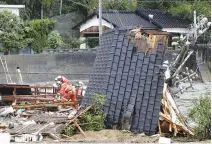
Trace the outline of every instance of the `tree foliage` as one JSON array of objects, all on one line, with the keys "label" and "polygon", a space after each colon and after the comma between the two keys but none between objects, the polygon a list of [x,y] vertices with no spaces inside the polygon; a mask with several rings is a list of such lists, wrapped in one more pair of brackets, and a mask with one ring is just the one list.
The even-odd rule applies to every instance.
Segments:
[{"label": "tree foliage", "polygon": [[47,47],[51,49],[55,49],[58,48],[63,45],[63,41],[62,38],[59,33],[55,30],[56,31],[52,31],[48,36],[47,43]]},{"label": "tree foliage", "polygon": [[166,12],[168,12],[175,16],[180,16],[184,18],[192,19],[193,17],[193,10],[195,10],[197,11],[197,15],[203,14],[207,17],[210,18],[211,12],[211,1],[209,0],[203,0],[205,1],[199,0],[184,0],[183,2],[181,1],[175,1],[159,0],[161,1],[156,0],[146,1],[138,0],[138,6],[143,8],[150,9],[155,9],[162,10]]},{"label": "tree foliage", "polygon": [[189,116],[197,125],[195,129],[196,135],[199,139],[206,139],[210,138],[211,134],[211,92],[206,92],[197,102],[196,100],[193,107],[190,111]]},{"label": "tree foliage", "polygon": [[32,40],[32,38],[27,37],[27,35],[26,33],[30,31],[30,28],[25,26],[25,25],[24,21],[14,14],[12,14],[12,12],[5,10],[1,12],[0,13],[0,32],[1,30],[0,39],[2,46],[1,51],[5,53],[6,54],[8,54],[9,51],[17,51],[21,49],[26,47]]},{"label": "tree foliage", "polygon": [[177,2],[168,9],[168,13],[169,11],[172,15],[179,16],[190,19],[194,18],[193,17],[193,11],[196,10],[197,14],[197,16],[202,14],[209,18],[210,18],[211,14],[211,6],[210,8],[211,2],[209,1],[203,1],[198,0],[194,1],[186,1],[182,3],[183,2]]},{"label": "tree foliage", "polygon": [[33,40],[31,44],[32,48],[35,52],[40,53],[47,47],[48,47],[48,42],[47,44],[48,39],[48,35],[52,32],[56,23],[57,22],[47,19],[42,19],[38,20],[33,20],[28,22],[28,26],[30,27],[30,31],[27,33],[28,37],[32,38]]},{"label": "tree foliage", "polygon": [[63,38],[64,45],[63,46],[64,49],[72,49],[79,48],[81,44],[82,44],[86,41],[82,41],[76,38],[72,37],[67,37],[69,38],[65,37],[67,38]]},{"label": "tree foliage", "polygon": [[[209,18],[211,14],[210,5],[211,7],[211,1],[209,0],[184,0],[183,2],[180,0],[173,1],[161,0],[160,1],[156,0],[147,1],[139,0],[106,0],[102,1],[102,8],[106,10],[110,9],[117,10],[134,10],[139,7],[151,9],[157,9],[169,12],[174,15],[178,15],[182,16],[186,18],[192,18],[193,15],[192,12],[194,9],[197,11],[197,15],[202,14],[203,14]],[[9,4],[23,4],[26,6],[25,10],[25,14],[28,18],[33,19],[35,19],[40,18],[41,10],[41,4],[43,4],[44,8],[44,17],[51,17],[59,14],[59,10],[60,0],[0,0],[3,2]],[[63,0],[63,5],[62,14],[66,14],[72,12],[78,12],[82,13],[86,16],[91,13],[96,9],[98,9],[98,0]]]}]

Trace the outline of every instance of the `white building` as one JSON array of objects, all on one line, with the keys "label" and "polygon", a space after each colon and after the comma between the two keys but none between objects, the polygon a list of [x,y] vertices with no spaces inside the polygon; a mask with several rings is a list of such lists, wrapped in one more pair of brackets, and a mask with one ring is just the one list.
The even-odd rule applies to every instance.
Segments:
[{"label": "white building", "polygon": [[12,12],[12,13],[17,15],[18,17],[19,15],[19,11],[21,8],[25,8],[25,6],[23,5],[0,5],[0,11],[2,11],[6,9]]}]

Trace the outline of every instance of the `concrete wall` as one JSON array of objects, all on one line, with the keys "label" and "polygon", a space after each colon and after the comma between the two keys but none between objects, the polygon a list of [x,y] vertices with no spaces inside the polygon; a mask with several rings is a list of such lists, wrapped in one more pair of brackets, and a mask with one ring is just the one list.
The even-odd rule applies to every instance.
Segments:
[{"label": "concrete wall", "polygon": [[[87,80],[90,78],[92,69],[96,55],[96,49],[87,49],[88,51],[82,50],[84,51],[79,51],[67,50],[59,51],[55,50],[51,52],[49,51],[45,53],[53,53],[51,54],[46,54],[24,55],[12,55],[4,56],[6,59],[8,66],[9,72],[12,72],[11,76],[13,81],[17,83],[19,83],[18,82],[16,74],[16,67],[18,67],[19,66],[22,73],[24,83],[28,84],[37,83],[43,82],[54,81],[54,78],[59,75],[63,75],[67,77],[68,79],[73,80]],[[179,51],[166,51],[165,55],[164,60],[169,60],[169,62],[173,62],[175,59]],[[6,79],[1,63],[0,64],[0,84],[6,83]]]},{"label": "concrete wall", "polygon": [[[18,83],[17,77],[16,74],[16,67],[20,67],[20,69],[22,73],[24,83],[29,84],[41,82],[52,81],[54,81],[54,78],[59,75],[63,75],[72,80],[80,80],[78,79],[85,80],[89,78],[88,72],[89,73],[90,73],[92,69],[96,54],[97,53],[89,52],[72,52],[74,53],[66,54],[54,54],[32,55],[11,55],[5,56],[7,62],[8,68],[11,73],[11,77],[13,81],[14,82]],[[1,63],[0,64],[0,84],[6,83],[6,79]]]}]

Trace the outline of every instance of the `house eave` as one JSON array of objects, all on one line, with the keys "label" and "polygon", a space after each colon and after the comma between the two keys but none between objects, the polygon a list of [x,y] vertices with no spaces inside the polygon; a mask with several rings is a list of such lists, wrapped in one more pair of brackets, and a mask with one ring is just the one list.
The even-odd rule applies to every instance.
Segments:
[{"label": "house eave", "polygon": [[20,9],[21,8],[25,8],[25,5],[0,5],[0,8],[16,8]]}]

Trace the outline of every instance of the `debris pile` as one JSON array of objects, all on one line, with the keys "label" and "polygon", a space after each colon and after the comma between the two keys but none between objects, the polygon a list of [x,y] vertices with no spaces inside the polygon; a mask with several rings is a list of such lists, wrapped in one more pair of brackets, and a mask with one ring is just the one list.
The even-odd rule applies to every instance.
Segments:
[{"label": "debris pile", "polygon": [[[36,142],[45,140],[47,136],[55,140],[67,140],[71,138],[67,135],[61,134],[65,127],[72,125],[76,127],[78,131],[85,137],[86,137],[84,130],[80,126],[81,124],[78,119],[82,116],[94,106],[90,105],[83,109],[78,106],[78,102],[70,101],[60,101],[54,98],[56,94],[48,92],[48,94],[42,92],[42,87],[36,87],[38,96],[36,95],[26,95],[18,96],[20,95],[6,96],[2,96],[2,102],[12,101],[12,106],[1,106],[0,113],[0,127],[2,134],[9,134],[11,141],[18,142],[27,142],[31,141]],[[172,133],[175,135],[180,134],[184,135],[189,134],[193,135],[195,133],[189,129],[185,121],[177,108],[175,103],[165,84],[163,88],[163,97],[160,103],[161,108],[159,114],[159,119],[157,122],[157,126],[159,129],[154,133]],[[23,88],[23,87],[14,86],[14,89]],[[51,90],[50,88],[45,88]]]},{"label": "debris pile", "polygon": [[161,102],[161,104],[162,108],[160,113],[159,114],[160,117],[159,120],[160,121],[158,126],[159,128],[159,132],[160,134],[165,133],[173,133],[175,137],[177,134],[184,135],[194,135],[194,131],[190,130],[188,125],[184,118],[178,109],[174,100],[167,87],[167,84],[164,84],[163,94],[163,98]]},{"label": "debris pile", "polygon": [[[63,77],[59,77],[60,79],[57,78],[55,82],[57,84],[55,87],[51,86],[51,87],[38,86],[4,85],[1,88],[1,93],[0,124],[0,128],[2,133],[9,133],[11,141],[20,142],[27,142],[31,141],[35,142],[38,141],[42,141],[45,136],[48,136],[54,139],[60,139],[60,135],[65,126],[69,124],[74,123],[80,130],[80,127],[75,120],[80,115],[81,111],[77,111],[80,109],[79,105],[84,93],[86,86],[80,81],[76,86],[70,85],[65,87],[68,87],[72,89],[62,91],[62,93],[58,93],[63,87],[63,82],[61,82],[61,85],[58,85],[58,81],[63,81]],[[22,95],[17,95],[17,91],[21,91],[18,89],[27,89],[28,93],[22,93]],[[74,102],[72,99],[63,99],[64,95],[66,98],[70,97],[70,91],[74,94],[75,98]],[[13,95],[8,95],[11,94],[11,89]],[[68,82],[68,80],[64,81]]]}]

